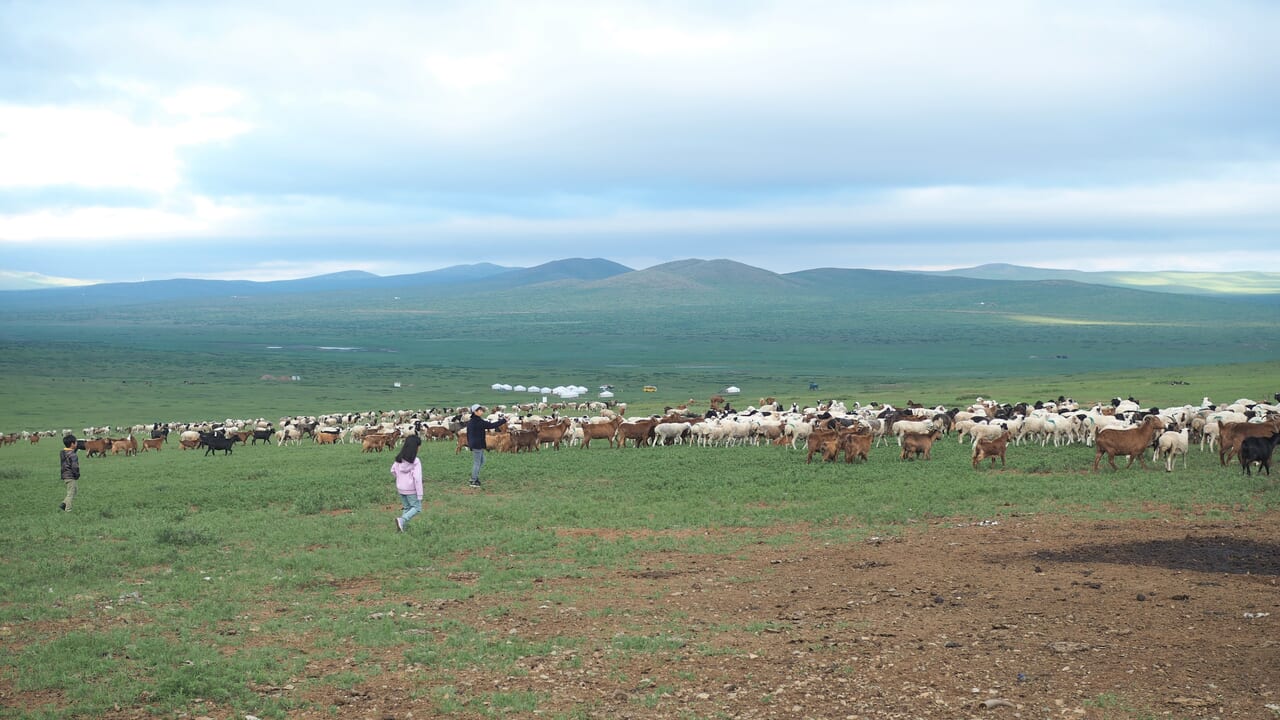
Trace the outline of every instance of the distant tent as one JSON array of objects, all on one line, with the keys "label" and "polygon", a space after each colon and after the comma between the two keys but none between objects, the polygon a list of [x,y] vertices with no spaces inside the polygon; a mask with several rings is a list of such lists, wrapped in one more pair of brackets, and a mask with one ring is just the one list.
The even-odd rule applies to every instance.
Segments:
[{"label": "distant tent", "polygon": [[515,385],[512,389],[513,391],[518,392],[525,392],[527,388],[523,385]]},{"label": "distant tent", "polygon": [[606,390],[599,393],[598,398],[614,398],[614,393],[608,390]]},{"label": "distant tent", "polygon": [[741,392],[740,388],[733,386],[729,386],[723,391],[727,394],[737,394]]}]

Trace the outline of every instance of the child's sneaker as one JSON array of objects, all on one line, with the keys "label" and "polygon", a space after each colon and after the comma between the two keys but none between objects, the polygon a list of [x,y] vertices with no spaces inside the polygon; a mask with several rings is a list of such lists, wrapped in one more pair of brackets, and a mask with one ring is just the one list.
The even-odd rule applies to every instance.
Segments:
[{"label": "child's sneaker", "polygon": [[403,518],[398,516],[395,519],[398,532],[402,533],[405,531]]}]

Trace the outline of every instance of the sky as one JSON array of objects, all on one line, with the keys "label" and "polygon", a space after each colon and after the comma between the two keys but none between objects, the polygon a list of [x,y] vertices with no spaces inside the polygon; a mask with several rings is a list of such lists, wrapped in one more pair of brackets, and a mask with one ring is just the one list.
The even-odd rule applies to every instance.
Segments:
[{"label": "sky", "polygon": [[1082,270],[1280,270],[1280,1],[811,0],[504,2],[222,0],[218,2],[7,0],[0,4],[0,288],[189,277],[272,281],[355,269],[390,276],[480,262],[523,268],[562,258],[607,258],[636,269],[685,258],[728,258],[780,273],[813,268],[944,269],[998,262]]}]

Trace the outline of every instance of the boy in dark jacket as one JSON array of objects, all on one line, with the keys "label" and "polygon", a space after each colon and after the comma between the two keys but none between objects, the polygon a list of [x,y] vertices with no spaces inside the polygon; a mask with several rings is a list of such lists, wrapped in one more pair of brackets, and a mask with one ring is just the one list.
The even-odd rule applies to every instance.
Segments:
[{"label": "boy in dark jacket", "polygon": [[80,476],[80,470],[78,457],[76,453],[77,441],[74,435],[70,434],[63,437],[64,448],[60,453],[60,464],[61,476],[66,486],[66,495],[59,507],[64,511],[70,511],[77,492],[77,481]]},{"label": "boy in dark jacket", "polygon": [[471,406],[471,415],[467,425],[467,444],[473,456],[473,466],[469,484],[473,488],[481,487],[479,476],[480,470],[485,461],[486,439],[486,430],[500,428],[507,423],[507,418],[502,418],[495,422],[485,421],[483,416],[487,409],[483,405],[476,404]]}]

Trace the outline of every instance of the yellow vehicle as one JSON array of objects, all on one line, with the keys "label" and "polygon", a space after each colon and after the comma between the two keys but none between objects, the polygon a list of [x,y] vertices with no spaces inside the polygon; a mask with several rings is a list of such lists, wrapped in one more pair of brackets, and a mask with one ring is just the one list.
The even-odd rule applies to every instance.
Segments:
[{"label": "yellow vehicle", "polygon": [[652,393],[657,392],[656,386],[648,385],[643,387],[643,391],[647,393]]}]

